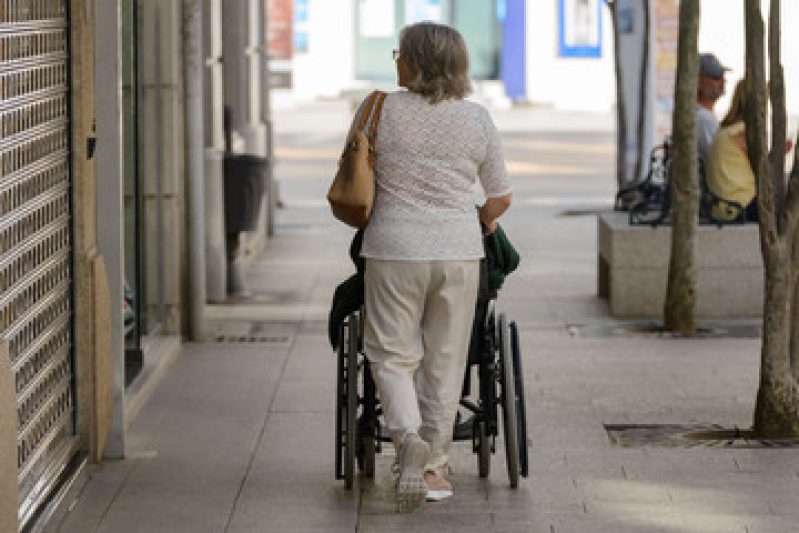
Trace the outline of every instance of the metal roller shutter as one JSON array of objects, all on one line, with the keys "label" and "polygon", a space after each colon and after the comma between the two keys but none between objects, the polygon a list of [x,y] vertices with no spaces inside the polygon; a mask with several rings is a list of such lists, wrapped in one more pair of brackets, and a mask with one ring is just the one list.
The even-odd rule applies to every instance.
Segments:
[{"label": "metal roller shutter", "polygon": [[63,0],[0,0],[0,335],[9,341],[11,361],[15,372],[18,409],[19,519],[24,524],[64,469],[75,450],[75,407],[72,318],[71,185],[69,154],[69,65],[67,1]]}]

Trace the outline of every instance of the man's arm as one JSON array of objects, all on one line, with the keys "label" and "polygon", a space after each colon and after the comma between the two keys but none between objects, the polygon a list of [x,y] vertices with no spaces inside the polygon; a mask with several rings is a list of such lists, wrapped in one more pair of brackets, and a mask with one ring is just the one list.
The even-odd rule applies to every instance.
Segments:
[{"label": "man's arm", "polygon": [[697,132],[697,155],[704,160],[706,159],[711,145],[718,129],[718,124],[713,120],[709,120],[708,117],[703,117],[703,113],[697,113],[697,120],[696,128]]}]

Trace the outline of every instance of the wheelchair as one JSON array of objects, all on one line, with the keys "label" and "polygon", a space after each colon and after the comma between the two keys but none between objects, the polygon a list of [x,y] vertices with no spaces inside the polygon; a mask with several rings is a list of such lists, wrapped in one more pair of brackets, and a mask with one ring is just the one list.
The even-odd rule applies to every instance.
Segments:
[{"label": "wheelchair", "polygon": [[[478,299],[459,411],[453,429],[453,441],[470,441],[477,460],[479,476],[483,478],[490,476],[491,457],[496,451],[496,442],[499,435],[501,414],[508,477],[512,488],[518,487],[520,477],[528,477],[528,453],[526,412],[520,343],[517,325],[503,313],[497,314],[495,306],[496,294],[481,295]],[[363,310],[349,314],[342,324],[339,331],[336,407],[336,442],[335,475],[337,480],[344,480],[346,489],[352,488],[357,468],[366,478],[374,478],[376,454],[381,452],[383,444],[391,442],[390,433],[381,420],[381,410],[369,364],[363,352]],[[474,374],[478,380],[476,398],[471,393]]]}]

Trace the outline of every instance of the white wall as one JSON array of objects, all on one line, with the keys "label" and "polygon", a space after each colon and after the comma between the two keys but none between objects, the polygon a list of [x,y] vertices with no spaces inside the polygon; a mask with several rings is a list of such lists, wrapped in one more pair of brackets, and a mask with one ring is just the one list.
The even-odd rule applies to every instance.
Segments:
[{"label": "white wall", "polygon": [[[602,57],[596,59],[558,58],[558,0],[527,0],[527,100],[561,109],[606,112],[615,106],[615,86],[612,29],[609,10],[603,7],[602,34]],[[293,67],[294,89],[290,91],[274,90],[274,105],[311,100],[318,97],[334,96],[354,86],[354,11],[357,0],[309,0],[309,52],[295,54]],[[718,111],[722,115],[735,82],[743,75],[744,51],[743,0],[703,0],[699,40],[699,51],[711,51],[733,70],[728,74],[729,86],[728,94],[719,102]],[[799,33],[793,30],[799,23],[799,0],[783,0],[783,51],[789,113],[799,116],[799,61],[791,60],[799,49]],[[768,0],[762,0],[767,14]]]},{"label": "white wall", "polygon": [[[593,111],[606,111],[615,105],[615,81],[613,67],[612,29],[609,11],[603,7],[603,57],[599,59],[558,58],[558,0],[527,0],[527,33],[528,99],[535,103],[550,104],[557,108]],[[727,108],[734,85],[744,74],[744,41],[743,0],[702,0],[699,42],[699,52],[713,52],[732,70],[728,75],[728,92],[718,104],[717,112],[720,116]],[[794,30],[799,24],[799,0],[782,0],[782,49],[785,74],[788,111],[790,115],[799,116],[799,32]],[[763,0],[764,18],[768,15],[768,0]],[[799,124],[798,117],[792,123],[794,132]]]},{"label": "white wall", "polygon": [[[721,62],[732,69],[727,76],[727,94],[717,103],[716,114],[722,117],[728,108],[731,95],[736,83],[744,76],[744,13],[743,0],[703,0],[699,40],[699,51],[716,53]],[[795,116],[799,115],[799,32],[795,30],[799,22],[799,3],[795,0],[782,0],[782,58],[785,78],[788,113]],[[767,24],[768,10],[768,0],[762,0],[765,23]],[[795,133],[798,123],[794,118],[791,129]]]},{"label": "white wall", "polygon": [[602,58],[558,58],[558,31],[559,25],[557,0],[528,0],[526,13],[527,19],[527,95],[530,102],[550,105],[565,110],[607,111],[615,104],[615,81],[613,57],[613,45],[611,20],[607,8],[603,7],[602,32]]}]

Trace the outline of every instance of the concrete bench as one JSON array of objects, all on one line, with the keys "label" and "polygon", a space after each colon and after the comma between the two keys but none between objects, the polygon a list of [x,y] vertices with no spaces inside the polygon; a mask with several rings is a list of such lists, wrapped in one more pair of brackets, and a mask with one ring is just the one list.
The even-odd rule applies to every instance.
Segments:
[{"label": "concrete bench", "polygon": [[[609,300],[611,315],[619,317],[662,317],[667,282],[671,237],[671,227],[630,226],[627,212],[609,212],[598,215],[598,295]],[[696,233],[697,301],[697,317],[750,317],[762,315],[763,299],[763,270],[758,228],[756,224],[723,226],[699,226]]]}]

